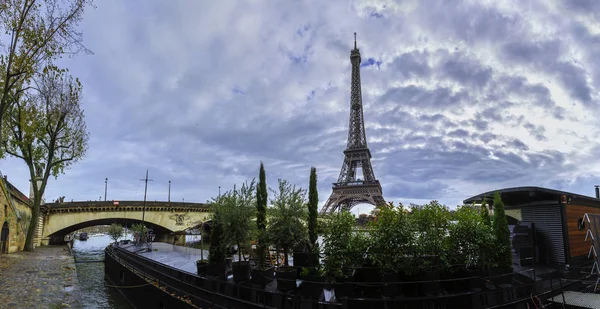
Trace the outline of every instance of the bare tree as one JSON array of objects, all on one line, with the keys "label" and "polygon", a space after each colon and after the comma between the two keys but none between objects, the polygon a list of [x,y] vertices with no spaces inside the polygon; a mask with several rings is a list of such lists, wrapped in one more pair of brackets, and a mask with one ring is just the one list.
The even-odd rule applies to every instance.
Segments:
[{"label": "bare tree", "polygon": [[12,96],[18,95],[32,88],[32,80],[38,74],[48,69],[47,64],[65,55],[72,55],[81,51],[90,52],[82,43],[82,34],[75,29],[83,16],[85,6],[93,2],[88,0],[0,0],[0,30],[10,37],[10,42],[0,42],[0,47],[5,49],[0,55],[0,128],[5,120],[5,115],[15,100]]},{"label": "bare tree", "polygon": [[62,70],[54,68],[35,80],[35,90],[10,96],[15,99],[7,113],[3,134],[7,137],[4,145],[7,153],[24,161],[28,165],[34,195],[32,215],[28,230],[25,246],[25,250],[29,251],[33,250],[33,241],[35,229],[39,217],[42,200],[50,174],[56,178],[61,174],[72,164],[83,158],[87,150],[89,135],[86,126],[83,111],[80,107],[82,87],[79,81]]}]

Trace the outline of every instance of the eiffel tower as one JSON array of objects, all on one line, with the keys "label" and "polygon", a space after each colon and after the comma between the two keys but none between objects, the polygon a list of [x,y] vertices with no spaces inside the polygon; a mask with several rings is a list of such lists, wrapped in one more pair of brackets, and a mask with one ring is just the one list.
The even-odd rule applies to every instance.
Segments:
[{"label": "eiffel tower", "polygon": [[[352,66],[351,99],[349,128],[347,148],[344,152],[345,158],[337,182],[333,184],[333,192],[321,210],[321,214],[325,214],[343,210],[349,210],[357,204],[366,203],[376,206],[385,204],[382,194],[382,189],[380,184],[374,174],[370,160],[371,158],[371,153],[367,145],[362,106],[361,84],[360,79],[360,68],[361,58],[359,50],[356,45],[356,33],[354,33],[355,38],[354,43],[354,48],[351,52],[350,58]],[[361,167],[364,179],[357,179],[356,170]]]}]

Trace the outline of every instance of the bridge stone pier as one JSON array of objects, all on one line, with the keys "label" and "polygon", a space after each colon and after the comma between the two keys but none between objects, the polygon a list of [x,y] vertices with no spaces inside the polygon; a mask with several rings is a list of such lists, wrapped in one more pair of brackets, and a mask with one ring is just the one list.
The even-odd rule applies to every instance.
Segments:
[{"label": "bridge stone pier", "polygon": [[210,208],[207,204],[201,203],[175,202],[146,202],[145,208],[143,201],[81,201],[77,202],[49,203],[42,205],[42,214],[37,233],[38,242],[42,245],[46,245],[61,242],[66,235],[82,228],[99,225],[109,225],[113,223],[119,223],[130,227],[136,223],[142,223],[142,214],[147,226],[153,229],[156,236],[155,241],[160,241],[181,244],[185,243],[185,237],[180,237],[184,230],[195,227],[210,220]]}]

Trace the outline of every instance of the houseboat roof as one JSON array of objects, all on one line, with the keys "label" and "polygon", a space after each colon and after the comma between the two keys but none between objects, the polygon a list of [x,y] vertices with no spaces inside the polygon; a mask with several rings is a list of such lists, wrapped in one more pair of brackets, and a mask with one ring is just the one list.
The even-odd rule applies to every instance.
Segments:
[{"label": "houseboat roof", "polygon": [[569,192],[541,187],[531,186],[524,186],[522,187],[514,187],[490,191],[473,196],[464,200],[463,204],[480,203],[485,197],[489,203],[493,200],[493,196],[495,192],[499,192],[501,194],[503,203],[507,206],[519,205],[523,205],[531,203],[553,201],[558,203],[563,195],[570,201],[576,200],[578,202],[600,207],[600,199],[593,197]]}]

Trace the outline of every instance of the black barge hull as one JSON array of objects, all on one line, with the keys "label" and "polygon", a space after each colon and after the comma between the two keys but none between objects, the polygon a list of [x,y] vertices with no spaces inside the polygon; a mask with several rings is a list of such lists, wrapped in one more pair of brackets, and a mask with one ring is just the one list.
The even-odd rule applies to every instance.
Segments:
[{"label": "black barge hull", "polygon": [[338,303],[322,302],[312,299],[305,299],[293,291],[281,292],[277,290],[261,289],[248,283],[235,283],[225,278],[206,278],[162,264],[119,247],[110,245],[105,251],[105,274],[108,281],[136,308],[152,309],[175,308],[224,308],[243,309],[266,308],[307,308],[335,309],[358,308],[362,309],[379,308],[476,308],[481,309],[486,308],[525,309],[531,301],[530,297],[537,294],[543,300],[559,294],[567,287],[555,285],[553,289],[540,291],[542,282],[532,282],[527,284],[509,285],[500,289],[487,289],[457,294],[406,298],[398,297],[394,298],[380,297],[376,299],[360,298],[352,292]]}]

